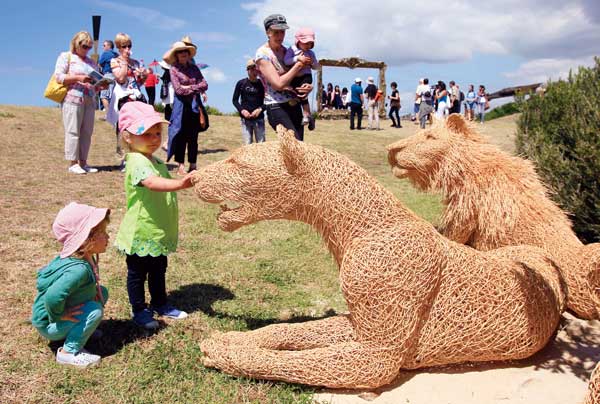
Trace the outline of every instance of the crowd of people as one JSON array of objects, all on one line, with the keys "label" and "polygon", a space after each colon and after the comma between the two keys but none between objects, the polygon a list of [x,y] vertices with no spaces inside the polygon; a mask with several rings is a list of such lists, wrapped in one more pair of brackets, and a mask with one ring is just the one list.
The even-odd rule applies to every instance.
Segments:
[{"label": "crowd of people", "polygon": [[[65,157],[70,161],[69,173],[82,174],[97,172],[87,162],[94,122],[94,97],[97,90],[103,108],[107,111],[105,119],[115,126],[117,155],[123,156],[118,121],[118,112],[127,101],[141,101],[154,105],[157,93],[155,88],[161,83],[158,97],[164,107],[165,119],[170,122],[168,139],[162,145],[167,152],[167,161],[174,156],[178,175],[185,175],[185,153],[187,148],[188,172],[197,166],[198,134],[209,126],[206,108],[208,85],[194,59],[197,48],[188,36],[175,43],[158,64],[163,69],[160,78],[153,71],[131,57],[132,40],[127,34],[119,33],[114,40],[104,40],[102,53],[97,65],[88,56],[89,33],[81,31],[72,39],[71,52],[62,53],[57,60],[55,74],[58,81],[69,86],[68,95],[62,105],[65,134]],[[313,50],[315,43],[315,32],[308,28],[302,28],[295,33],[293,45],[286,49],[283,43],[288,26],[284,16],[278,14],[267,17],[264,22],[267,42],[256,51],[255,57],[246,63],[247,76],[236,83],[232,101],[240,116],[243,143],[265,142],[265,111],[271,127],[281,124],[294,131],[298,139],[303,140],[305,127],[313,131],[315,122],[307,98],[313,88],[312,71],[320,68],[317,57]],[[364,110],[368,117],[367,129],[380,130],[379,113],[383,103],[389,107],[388,114],[392,127],[402,128],[400,113],[401,103],[397,82],[391,82],[391,90],[385,101],[372,76],[367,78],[367,85],[363,90],[361,78],[356,78],[350,89],[329,83],[320,90],[321,109],[350,110],[350,130],[361,129]],[[442,80],[431,86],[428,79],[421,79],[416,90],[411,120],[424,126],[433,113],[439,118],[464,110],[466,119],[484,121],[485,112],[489,107],[488,95],[482,84],[476,92],[472,84],[465,95],[454,81],[450,81],[448,88]],[[114,80],[108,87],[96,88],[85,74],[91,69],[97,69],[107,78]],[[123,172],[125,162],[122,156]]]},{"label": "crowd of people", "polygon": [[489,96],[484,85],[480,85],[477,92],[475,92],[473,83],[469,85],[466,95],[453,80],[449,82],[449,87],[447,87],[444,81],[439,81],[433,86],[430,85],[428,77],[420,80],[415,92],[413,113],[411,118],[415,123],[419,123],[421,128],[425,128],[426,123],[430,118],[433,113],[438,118],[442,119],[453,113],[460,114],[463,109],[465,117],[470,121],[474,121],[477,117],[480,123],[484,123],[485,117],[485,113],[490,107],[489,100]]}]

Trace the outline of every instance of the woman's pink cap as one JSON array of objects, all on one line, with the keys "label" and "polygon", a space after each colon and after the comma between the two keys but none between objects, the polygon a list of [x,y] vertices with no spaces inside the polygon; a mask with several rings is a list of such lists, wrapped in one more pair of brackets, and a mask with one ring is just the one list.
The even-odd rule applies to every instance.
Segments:
[{"label": "woman's pink cap", "polygon": [[309,28],[300,28],[296,33],[295,35],[296,43],[300,42],[303,43],[315,42],[315,34],[313,30]]},{"label": "woman's pink cap", "polygon": [[168,123],[151,105],[138,101],[131,101],[133,102],[128,102],[119,110],[119,119],[118,123],[120,131],[126,130],[133,135],[142,135],[153,126],[158,123]]},{"label": "woman's pink cap", "polygon": [[96,208],[88,205],[72,202],[60,210],[52,226],[53,232],[58,241],[62,243],[63,247],[60,253],[60,258],[65,258],[76,252],[86,240],[89,236],[91,230],[101,222],[106,217],[110,210],[106,208]]}]

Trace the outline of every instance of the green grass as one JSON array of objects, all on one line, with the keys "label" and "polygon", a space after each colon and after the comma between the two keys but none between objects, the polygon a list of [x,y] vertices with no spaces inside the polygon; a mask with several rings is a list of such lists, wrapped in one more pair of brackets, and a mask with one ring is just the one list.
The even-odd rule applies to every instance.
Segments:
[{"label": "green grass", "polygon": [[[50,226],[59,209],[71,200],[112,208],[109,233],[114,238],[125,209],[123,177],[114,154],[114,131],[108,124],[97,120],[89,162],[106,170],[94,175],[78,177],[67,174],[63,153],[63,133],[59,108],[3,107],[2,117],[10,115],[18,119],[0,120],[0,128],[3,138],[0,215],[3,225],[0,240],[2,293],[0,297],[0,380],[0,403],[310,403],[315,390],[309,387],[236,378],[204,367],[199,342],[215,331],[248,330],[276,322],[310,320],[346,311],[346,304],[340,292],[336,265],[317,233],[305,224],[287,221],[263,222],[226,234],[216,227],[215,218],[218,207],[200,202],[191,191],[180,191],[180,243],[178,251],[169,258],[167,285],[172,302],[191,314],[184,322],[168,321],[154,334],[142,332],[131,324],[126,287],[125,260],[112,249],[101,256],[101,276],[110,293],[101,327],[105,334],[101,340],[88,343],[88,349],[103,356],[103,363],[96,369],[78,371],[55,364],[54,352],[59,345],[44,341],[28,322],[35,293],[35,272],[56,254],[59,245],[51,238]],[[316,131],[306,136],[308,142],[322,145],[346,155],[362,166],[415,212],[429,221],[435,222],[440,213],[439,197],[416,192],[408,183],[392,177],[387,163],[385,145],[411,133],[414,129],[350,132],[345,121],[318,121]],[[242,143],[238,117],[211,116],[211,130],[200,135],[200,165],[223,159]],[[270,130],[266,139],[275,140]]]}]

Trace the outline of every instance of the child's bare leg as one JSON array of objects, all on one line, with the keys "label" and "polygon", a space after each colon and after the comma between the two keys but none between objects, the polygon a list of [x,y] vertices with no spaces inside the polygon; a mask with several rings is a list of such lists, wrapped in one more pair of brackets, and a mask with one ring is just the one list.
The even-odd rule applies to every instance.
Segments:
[{"label": "child's bare leg", "polygon": [[310,116],[310,112],[309,105],[308,103],[302,105],[303,113],[303,114],[305,117],[309,117]]}]

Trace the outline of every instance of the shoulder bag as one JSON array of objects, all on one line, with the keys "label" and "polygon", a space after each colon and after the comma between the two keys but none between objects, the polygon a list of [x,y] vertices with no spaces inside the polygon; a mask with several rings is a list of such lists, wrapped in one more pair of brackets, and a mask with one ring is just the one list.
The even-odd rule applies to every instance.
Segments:
[{"label": "shoulder bag", "polygon": [[[44,92],[44,96],[49,99],[58,103],[62,103],[63,102],[68,90],[68,86],[60,83],[56,80],[55,73],[53,72],[48,83],[46,88]],[[71,52],[69,52],[67,67],[67,73],[69,72],[71,57]]]}]

